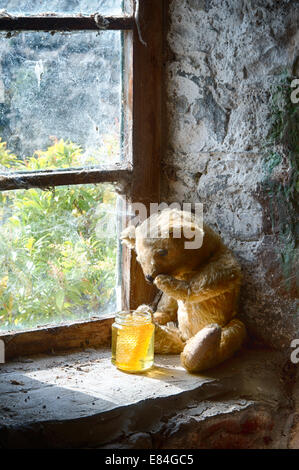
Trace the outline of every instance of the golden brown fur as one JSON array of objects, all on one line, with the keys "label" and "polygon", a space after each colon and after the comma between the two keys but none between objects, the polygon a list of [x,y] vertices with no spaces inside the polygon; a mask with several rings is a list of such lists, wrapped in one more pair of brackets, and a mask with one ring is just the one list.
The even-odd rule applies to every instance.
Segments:
[{"label": "golden brown fur", "polygon": [[[223,243],[219,236],[209,226],[203,225],[203,244],[197,249],[185,249],[186,237],[175,238],[172,233],[172,228],[184,223],[183,212],[176,209],[166,209],[171,216],[167,218],[164,210],[155,220],[161,233],[166,233],[169,228],[170,236],[157,238],[149,236],[145,226],[146,221],[137,228],[131,226],[124,230],[121,237],[124,243],[135,248],[138,259],[146,276],[153,279],[155,284],[164,293],[153,316],[156,324],[155,343],[155,351],[159,353],[181,353],[182,364],[191,372],[198,372],[217,365],[232,356],[241,345],[245,337],[245,327],[242,322],[234,318],[237,312],[238,299],[241,280],[241,268],[232,253]],[[177,327],[167,325],[169,322],[177,322]]]}]

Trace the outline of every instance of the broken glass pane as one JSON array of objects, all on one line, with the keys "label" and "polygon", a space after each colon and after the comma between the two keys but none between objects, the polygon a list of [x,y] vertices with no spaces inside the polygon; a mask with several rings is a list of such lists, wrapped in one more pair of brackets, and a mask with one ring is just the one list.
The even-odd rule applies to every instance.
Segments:
[{"label": "broken glass pane", "polygon": [[122,13],[122,6],[123,0],[46,0],[0,0],[0,9],[4,9],[11,14],[18,15],[33,15],[41,13],[45,13],[74,14],[82,13],[85,14],[90,14],[96,12],[105,15],[116,15]]},{"label": "broken glass pane", "polygon": [[[0,171],[44,169],[93,166],[119,161],[120,157],[121,123],[121,31],[106,31],[102,32],[48,33],[44,32],[23,32],[7,38],[5,34],[0,35]],[[72,156],[68,159],[64,147],[66,143],[72,146]]]},{"label": "broken glass pane", "polygon": [[0,330],[15,330],[50,324],[86,319],[116,310],[117,252],[116,194],[110,184],[93,185],[60,186],[46,191],[38,189],[8,191],[0,192]]}]

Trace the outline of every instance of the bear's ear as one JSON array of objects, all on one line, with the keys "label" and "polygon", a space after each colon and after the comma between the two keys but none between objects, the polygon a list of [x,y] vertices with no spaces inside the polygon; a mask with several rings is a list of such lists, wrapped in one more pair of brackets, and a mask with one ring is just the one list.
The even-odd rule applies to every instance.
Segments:
[{"label": "bear's ear", "polygon": [[136,248],[135,247],[136,235],[135,226],[133,225],[131,225],[129,226],[121,232],[120,237],[121,241],[122,239],[122,244],[124,244],[132,249]]}]

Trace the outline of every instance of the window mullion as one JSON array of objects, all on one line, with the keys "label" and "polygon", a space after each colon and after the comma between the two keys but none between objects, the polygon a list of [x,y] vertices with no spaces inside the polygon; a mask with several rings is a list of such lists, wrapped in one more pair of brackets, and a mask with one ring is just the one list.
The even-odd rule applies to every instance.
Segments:
[{"label": "window mullion", "polygon": [[6,190],[23,189],[27,189],[32,187],[45,188],[55,186],[85,184],[92,184],[108,182],[116,182],[126,186],[131,182],[132,170],[124,165],[115,165],[115,168],[103,168],[85,169],[81,168],[75,169],[66,169],[24,172],[16,172],[3,174],[0,174],[0,191]]},{"label": "window mullion", "polygon": [[58,16],[54,15],[48,16],[44,15],[36,16],[6,16],[0,17],[0,31],[67,31],[90,30],[129,30],[133,28],[134,24],[134,18],[131,16],[103,16],[96,13],[88,16]]}]

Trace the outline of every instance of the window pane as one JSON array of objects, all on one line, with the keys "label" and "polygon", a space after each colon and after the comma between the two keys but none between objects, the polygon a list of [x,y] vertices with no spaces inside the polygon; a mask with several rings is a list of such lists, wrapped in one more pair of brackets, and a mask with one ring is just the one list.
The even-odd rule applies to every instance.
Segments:
[{"label": "window pane", "polygon": [[[64,33],[24,32],[8,38],[3,33],[0,37],[0,134],[2,145],[2,153],[0,157],[0,171],[77,167],[82,166],[91,166],[118,161],[120,157],[121,99],[121,31],[106,31],[104,32],[88,32]],[[66,142],[72,146],[72,156],[66,154],[64,146]]]},{"label": "window pane", "polygon": [[31,15],[48,12],[71,14],[82,13],[88,14],[96,12],[107,15],[109,14],[114,15],[122,13],[122,0],[0,0],[0,9],[4,9],[16,15]]},{"label": "window pane", "polygon": [[39,325],[84,319],[114,311],[116,307],[117,251],[117,242],[116,195],[110,184],[94,185],[61,186],[51,190],[32,189],[0,192],[0,330],[14,330],[27,328]]}]

